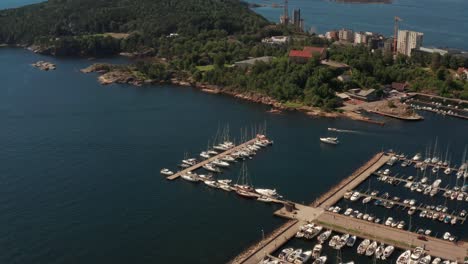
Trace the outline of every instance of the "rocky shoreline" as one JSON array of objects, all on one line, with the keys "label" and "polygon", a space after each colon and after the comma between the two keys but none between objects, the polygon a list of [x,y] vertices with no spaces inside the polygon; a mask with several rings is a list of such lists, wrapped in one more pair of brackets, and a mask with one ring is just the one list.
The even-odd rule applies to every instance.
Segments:
[{"label": "rocky shoreline", "polygon": [[168,81],[157,81],[148,79],[138,76],[127,67],[123,67],[109,64],[94,64],[80,71],[84,73],[91,73],[93,72],[101,74],[98,78],[99,83],[103,85],[108,85],[113,83],[128,84],[136,86],[141,86],[144,84],[160,84],[164,83],[187,87],[194,87],[206,93],[228,95],[242,100],[271,106],[271,108],[268,112],[277,114],[283,111],[300,111],[311,117],[344,118],[376,124],[383,125],[383,122],[379,122],[363,116],[357,113],[342,112],[328,112],[319,108],[307,106],[293,107],[288,106],[268,96],[256,93],[245,93],[232,90],[225,87],[196,82],[189,80],[177,78],[173,78]]}]

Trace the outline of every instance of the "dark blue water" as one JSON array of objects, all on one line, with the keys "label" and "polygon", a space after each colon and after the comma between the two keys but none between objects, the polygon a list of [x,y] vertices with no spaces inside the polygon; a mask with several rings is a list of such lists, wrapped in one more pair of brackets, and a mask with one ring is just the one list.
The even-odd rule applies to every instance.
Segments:
[{"label": "dark blue water", "polygon": [[[335,29],[348,28],[358,31],[368,31],[379,32],[389,36],[393,34],[393,16],[398,16],[405,20],[400,23],[400,28],[424,32],[424,45],[431,45],[464,49],[468,49],[468,17],[466,13],[468,6],[468,1],[462,0],[395,0],[390,4],[360,4],[340,3],[324,0],[289,0],[289,8],[291,12],[295,8],[301,9],[307,28],[313,28],[315,32],[322,33]],[[249,2],[266,4],[270,6],[253,9],[273,22],[278,22],[283,9],[271,7],[272,0],[249,0]],[[283,1],[276,0],[277,4]]]},{"label": "dark blue water", "polygon": [[[136,88],[128,85],[99,86],[95,74],[85,75],[78,70],[94,62],[84,59],[68,59],[46,58],[21,49],[2,48],[0,52],[0,118],[2,125],[0,131],[0,263],[188,263],[223,263],[260,238],[262,228],[267,234],[284,221],[271,215],[277,207],[242,199],[234,195],[183,181],[167,182],[158,173],[162,167],[174,168],[186,152],[196,155],[212,139],[220,125],[229,124],[234,137],[239,138],[241,129],[267,123],[269,136],[275,141],[275,145],[262,151],[247,164],[254,185],[277,188],[286,198],[300,202],[310,202],[359,167],[376,152],[390,148],[411,153],[421,151],[438,137],[440,146],[450,143],[453,158],[460,159],[464,148],[468,143],[468,122],[423,112],[426,121],[408,123],[391,120],[383,127],[341,119],[314,119],[299,113],[273,115],[266,113],[267,107],[237,100],[226,96],[205,94],[194,89],[171,86],[152,86]],[[359,132],[339,134],[341,144],[335,147],[320,145],[318,137],[328,135],[327,127],[351,129]],[[28,64],[44,58],[57,64],[58,70],[50,72],[39,71]],[[222,176],[235,179],[241,166],[235,165]],[[116,58],[107,61],[119,63],[125,60]]]}]

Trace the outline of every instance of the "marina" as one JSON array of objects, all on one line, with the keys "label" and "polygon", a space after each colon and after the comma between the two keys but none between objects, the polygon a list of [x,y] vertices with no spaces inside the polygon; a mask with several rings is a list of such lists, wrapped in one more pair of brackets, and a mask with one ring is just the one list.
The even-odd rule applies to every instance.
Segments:
[{"label": "marina", "polygon": [[[390,203],[397,208],[411,212],[410,214],[423,212],[441,215],[442,206],[435,209],[429,206],[413,202],[391,199],[390,194],[385,194],[384,198],[368,191],[357,192],[353,191],[367,180],[371,180],[375,176],[382,177],[383,173],[376,173],[380,168],[388,164],[395,157],[395,153],[386,153],[382,152],[375,155],[351,175],[343,180],[317,199],[310,205],[303,205],[296,203],[285,203],[284,207],[273,214],[290,220],[289,225],[283,227],[280,233],[285,235],[271,236],[268,240],[264,239],[244,253],[233,259],[230,263],[305,263],[309,258],[309,249],[312,253],[313,243],[309,245],[307,249],[288,247],[291,241],[299,239],[307,241],[317,239],[324,243],[330,236],[331,232],[339,234],[333,236],[328,244],[339,251],[346,244],[349,237],[354,237],[354,241],[350,241],[350,245],[359,244],[357,253],[371,256],[375,254],[375,258],[383,258],[386,247],[390,255],[396,247],[400,252],[393,258],[399,263],[406,263],[401,261],[406,255],[417,254],[414,259],[425,261],[433,259],[442,263],[460,263],[466,260],[467,244],[458,240],[447,232],[439,237],[426,235],[415,228],[413,233],[411,222],[408,230],[404,229],[405,225],[404,221],[397,221],[396,226],[387,225],[392,218],[375,221],[373,216],[370,222],[369,212],[363,220],[363,212],[357,216],[357,212],[349,207],[347,212],[355,212],[355,215],[345,215],[340,213],[344,208],[334,206],[344,198],[361,204],[361,199],[367,202],[378,200],[382,203]],[[447,217],[462,225],[466,219],[466,210],[462,217],[459,212],[445,211],[443,220]],[[323,263],[320,254],[312,254],[313,263]]]}]

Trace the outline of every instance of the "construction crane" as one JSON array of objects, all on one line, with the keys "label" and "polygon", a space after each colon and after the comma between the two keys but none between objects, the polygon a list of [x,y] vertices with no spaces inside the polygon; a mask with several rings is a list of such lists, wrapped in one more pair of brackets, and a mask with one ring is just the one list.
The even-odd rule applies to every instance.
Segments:
[{"label": "construction crane", "polygon": [[396,16],[394,18],[394,37],[393,50],[395,55],[397,52],[397,47],[398,39],[397,41],[398,36],[399,24],[400,21],[403,21],[400,17]]},{"label": "construction crane", "polygon": [[282,24],[286,25],[289,24],[289,15],[288,4],[288,0],[284,0],[284,4],[283,8],[284,6],[283,14],[280,19]]}]

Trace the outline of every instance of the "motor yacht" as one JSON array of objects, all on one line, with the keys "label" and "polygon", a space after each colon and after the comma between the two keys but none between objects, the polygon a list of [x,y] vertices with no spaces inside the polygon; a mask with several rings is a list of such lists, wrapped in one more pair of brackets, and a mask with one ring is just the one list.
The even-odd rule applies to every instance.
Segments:
[{"label": "motor yacht", "polygon": [[375,252],[375,255],[376,259],[381,259],[381,256],[382,258],[384,252],[385,246],[384,244],[380,244],[377,248]]},{"label": "motor yacht", "polygon": [[200,153],[200,156],[203,158],[207,159],[211,157],[206,151],[204,151]]},{"label": "motor yacht", "polygon": [[295,250],[290,254],[286,257],[286,260],[291,263],[293,263],[296,258],[302,253],[302,249],[297,249]]},{"label": "motor yacht", "polygon": [[315,259],[319,258],[321,253],[322,249],[323,246],[320,244],[316,244],[313,249],[312,252],[312,257]]},{"label": "motor yacht", "polygon": [[357,253],[362,255],[363,254],[365,253],[370,244],[371,243],[369,239],[366,239],[362,241],[359,245],[357,249]]},{"label": "motor yacht", "polygon": [[396,264],[408,264],[411,254],[411,251],[409,250],[407,250],[403,252],[398,258],[396,262]]},{"label": "motor yacht", "polygon": [[305,263],[311,258],[312,252],[313,251],[306,251],[301,253],[295,258],[293,263],[296,264],[301,264]]},{"label": "motor yacht", "polygon": [[205,169],[211,172],[220,173],[221,171],[220,169],[216,167],[212,164],[208,163],[210,164],[206,164],[202,166]]},{"label": "motor yacht", "polygon": [[175,173],[170,170],[166,168],[164,168],[159,172],[164,175],[169,176],[174,174]]},{"label": "motor yacht", "polygon": [[348,247],[353,247],[356,241],[357,237],[355,236],[350,236],[347,241],[346,244]]},{"label": "motor yacht", "polygon": [[377,248],[378,244],[376,241],[373,241],[367,248],[365,252],[365,255],[368,256],[372,256],[375,252]]},{"label": "motor yacht", "polygon": [[292,248],[287,248],[283,249],[279,254],[278,257],[280,260],[285,260],[290,254],[294,252],[294,249]]},{"label": "motor yacht", "polygon": [[330,236],[332,232],[331,230],[327,230],[321,234],[317,237],[317,241],[318,240],[320,244],[325,242]]},{"label": "motor yacht", "polygon": [[394,246],[388,245],[390,246],[387,246],[384,250],[384,252],[381,258],[383,260],[384,260],[390,257],[394,250],[395,249]]},{"label": "motor yacht", "polygon": [[322,264],[326,263],[327,259],[327,256],[320,256],[320,257],[316,259],[313,263],[314,264]]},{"label": "motor yacht", "polygon": [[331,137],[328,137],[324,138],[320,138],[320,141],[324,143],[336,145],[339,143],[338,138]]},{"label": "motor yacht", "polygon": [[414,264],[418,263],[419,259],[422,257],[424,253],[424,249],[421,247],[416,247],[412,253],[411,252],[409,264]]},{"label": "motor yacht", "polygon": [[218,183],[215,181],[211,180],[207,180],[203,182],[205,183],[205,184],[210,187],[217,188],[218,188]]}]

